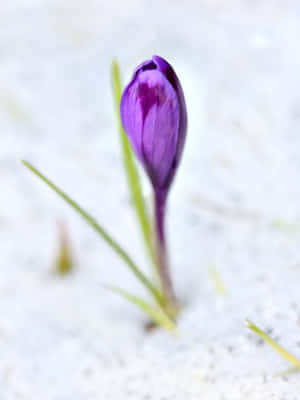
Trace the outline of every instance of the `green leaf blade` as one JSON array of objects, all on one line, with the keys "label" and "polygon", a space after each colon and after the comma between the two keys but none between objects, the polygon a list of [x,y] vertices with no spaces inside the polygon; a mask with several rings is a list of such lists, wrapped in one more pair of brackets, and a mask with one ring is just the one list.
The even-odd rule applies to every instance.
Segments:
[{"label": "green leaf blade", "polygon": [[275,374],[276,377],[280,377],[288,375],[294,373],[296,373],[300,372],[300,365],[296,365],[298,366],[294,366],[282,372]]},{"label": "green leaf blade", "polygon": [[295,367],[298,368],[300,367],[300,360],[294,356],[281,346],[277,343],[272,338],[259,328],[252,322],[250,320],[246,320],[247,327],[255,333],[257,334],[266,342],[279,354],[286,360]]},{"label": "green leaf blade", "polygon": [[32,165],[29,162],[22,160],[22,163],[32,172],[51,188],[55,192],[78,213],[106,242],[123,260],[138,279],[150,292],[159,304],[161,302],[162,296],[160,292],[156,287],[144,274],[139,268],[128,254],[107,232],[99,223],[80,206],[64,192]]},{"label": "green leaf blade", "polygon": [[212,266],[209,271],[211,276],[212,281],[217,295],[220,296],[226,296],[227,294],[227,292],[223,282],[221,276],[215,267],[216,266]]},{"label": "green leaf blade", "polygon": [[126,134],[123,128],[120,116],[120,105],[122,90],[120,71],[117,61],[114,60],[111,67],[112,87],[115,106],[115,110],[117,119],[123,156],[124,166],[126,172],[127,180],[132,200],[137,217],[150,258],[155,266],[156,264],[156,258],[153,246],[152,233],[152,226],[148,214],[144,199],[141,185],[137,167],[135,162],[134,155]]},{"label": "green leaf blade", "polygon": [[108,289],[126,299],[130,302],[137,306],[142,312],[149,316],[152,321],[153,321],[159,326],[167,330],[167,331],[176,332],[177,330],[175,324],[163,310],[162,308],[158,307],[154,307],[150,305],[142,299],[137,296],[131,294],[124,290],[114,286],[104,286]]}]

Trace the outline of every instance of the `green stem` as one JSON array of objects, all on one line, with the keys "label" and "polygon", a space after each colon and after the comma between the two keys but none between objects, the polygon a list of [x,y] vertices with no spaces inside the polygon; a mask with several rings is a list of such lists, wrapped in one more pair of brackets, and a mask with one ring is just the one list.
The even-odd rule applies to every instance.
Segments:
[{"label": "green stem", "polygon": [[164,302],[162,306],[168,314],[173,320],[178,316],[179,310],[174,290],[170,273],[168,261],[167,246],[165,232],[165,214],[167,195],[166,191],[159,190],[155,190],[154,193],[155,224],[156,232],[156,245],[159,275],[161,282],[162,290],[164,298]]}]

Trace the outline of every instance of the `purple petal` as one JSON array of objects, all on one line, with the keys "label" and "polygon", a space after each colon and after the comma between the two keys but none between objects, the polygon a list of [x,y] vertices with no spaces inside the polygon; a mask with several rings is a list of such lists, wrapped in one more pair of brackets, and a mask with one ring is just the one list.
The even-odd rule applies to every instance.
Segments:
[{"label": "purple petal", "polygon": [[144,118],[143,135],[142,141],[144,158],[147,170],[153,182],[159,187],[163,186],[168,176],[173,164],[177,145],[180,111],[176,93],[171,85],[159,71],[145,71],[140,77],[142,91],[140,93],[142,113]]},{"label": "purple petal", "polygon": [[186,109],[183,92],[179,81],[173,69],[165,60],[158,56],[153,56],[152,60],[145,61],[136,68],[132,80],[126,88],[123,94],[120,107],[122,123],[130,141],[138,157],[143,164],[155,188],[167,190],[174,177],[183,148],[187,125]]},{"label": "purple petal", "polygon": [[165,76],[174,88],[177,94],[180,110],[180,121],[178,139],[178,143],[176,155],[174,162],[174,170],[172,175],[174,175],[177,166],[180,160],[184,145],[185,141],[186,134],[187,128],[187,113],[185,101],[183,91],[179,80],[175,72],[169,63],[160,56],[154,55],[152,58],[158,67],[158,68]]},{"label": "purple petal", "polygon": [[137,91],[136,91],[138,84],[134,79],[126,88],[122,96],[120,106],[120,110],[122,123],[124,128],[133,147],[135,152],[140,160],[143,161],[142,146],[142,132],[143,126],[142,111],[138,104],[139,101],[137,95]]}]

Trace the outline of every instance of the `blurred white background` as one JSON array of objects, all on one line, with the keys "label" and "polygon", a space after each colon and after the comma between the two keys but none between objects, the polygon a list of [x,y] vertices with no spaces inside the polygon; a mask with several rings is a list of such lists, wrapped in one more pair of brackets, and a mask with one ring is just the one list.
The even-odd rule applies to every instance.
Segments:
[{"label": "blurred white background", "polygon": [[[272,378],[272,374],[286,368],[285,362],[269,349],[250,339],[242,321],[248,316],[265,328],[273,328],[282,343],[299,355],[300,210],[299,172],[300,162],[300,67],[299,34],[300,5],[298,1],[175,1],[12,0],[0,4],[0,358],[0,399],[90,400],[101,399],[217,399],[244,399],[250,392],[253,399],[292,397],[299,393],[299,376],[291,376],[286,380]],[[165,57],[175,68],[185,91],[189,115],[189,129],[184,158],[170,197],[168,223],[173,275],[179,295],[185,306],[179,325],[182,334],[177,340],[162,332],[146,335],[143,330],[143,316],[131,306],[103,289],[102,284],[111,283],[140,294],[144,292],[121,262],[84,222],[21,165],[21,157],[32,162],[96,216],[146,270],[147,265],[131,208],[122,165],[110,84],[110,66],[113,58],[118,58],[122,69],[124,82],[128,82],[135,66],[155,54]],[[66,223],[76,264],[73,275],[60,279],[51,274],[56,256],[58,235],[57,220]],[[221,299],[215,291],[210,271],[213,267],[219,272],[228,295]]]}]

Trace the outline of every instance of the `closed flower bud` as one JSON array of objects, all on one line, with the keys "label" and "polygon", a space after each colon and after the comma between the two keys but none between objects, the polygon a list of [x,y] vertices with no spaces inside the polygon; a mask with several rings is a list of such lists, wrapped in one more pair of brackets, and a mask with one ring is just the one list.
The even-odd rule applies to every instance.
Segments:
[{"label": "closed flower bud", "polygon": [[137,156],[143,165],[153,185],[155,191],[167,192],[176,171],[183,149],[187,126],[187,118],[186,107],[183,92],[179,81],[172,67],[162,58],[158,56],[153,56],[152,60],[146,61],[136,68],[133,78],[126,88],[123,94],[120,107],[122,123],[133,148]]}]

